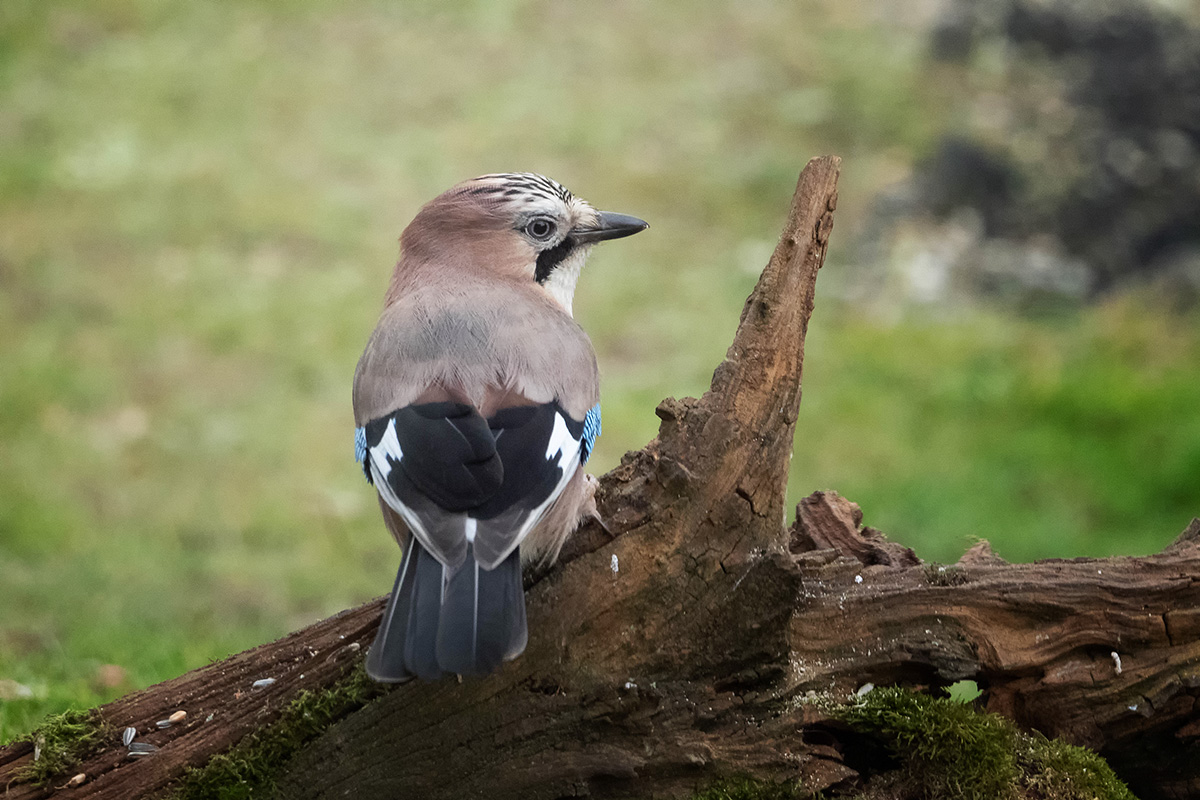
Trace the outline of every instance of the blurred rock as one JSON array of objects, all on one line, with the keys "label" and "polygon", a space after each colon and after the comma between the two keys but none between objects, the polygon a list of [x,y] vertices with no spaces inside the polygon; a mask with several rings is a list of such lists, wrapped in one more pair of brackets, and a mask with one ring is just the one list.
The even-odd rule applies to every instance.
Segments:
[{"label": "blurred rock", "polygon": [[24,699],[28,699],[34,697],[34,692],[32,688],[11,679],[0,679],[0,700],[9,701]]},{"label": "blurred rock", "polygon": [[1014,226],[1016,207],[1020,192],[1020,177],[1014,167],[1002,153],[990,152],[980,144],[965,138],[951,135],[943,138],[932,156],[921,165],[915,179],[920,204],[939,218],[949,217],[959,209],[970,208],[979,214],[983,224],[983,233],[987,236],[999,235]]},{"label": "blurred rock", "polygon": [[[1155,285],[1179,308],[1200,301],[1200,31],[1178,15],[1137,2],[1096,3],[1067,0],[948,0],[947,10],[930,34],[932,55],[971,67],[972,54],[986,42],[1004,55],[1002,80],[1008,90],[983,96],[976,125],[964,133],[947,134],[917,167],[910,186],[881,199],[867,238],[868,253],[918,290],[912,299],[954,300],[956,293],[1005,299],[1021,306],[1042,296],[1077,302],[1130,286]],[[947,240],[915,249],[906,241],[915,229]],[[963,219],[979,229],[964,245]]]}]

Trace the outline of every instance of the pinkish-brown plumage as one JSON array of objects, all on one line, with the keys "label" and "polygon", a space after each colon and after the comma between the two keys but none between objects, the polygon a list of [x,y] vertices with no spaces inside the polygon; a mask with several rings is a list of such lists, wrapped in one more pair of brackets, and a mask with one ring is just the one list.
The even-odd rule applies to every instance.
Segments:
[{"label": "pinkish-brown plumage", "polygon": [[530,174],[489,175],[458,185],[424,206],[401,236],[401,254],[388,287],[383,312],[355,371],[353,406],[364,441],[364,468],[378,489],[385,522],[406,555],[367,667],[372,676],[387,681],[451,672],[485,672],[524,649],[525,630],[519,561],[554,560],[566,537],[594,510],[594,482],[582,469],[598,426],[598,371],[591,343],[570,312],[575,282],[592,243],[635,233],[646,225],[633,217],[599,212],[552,181]]}]

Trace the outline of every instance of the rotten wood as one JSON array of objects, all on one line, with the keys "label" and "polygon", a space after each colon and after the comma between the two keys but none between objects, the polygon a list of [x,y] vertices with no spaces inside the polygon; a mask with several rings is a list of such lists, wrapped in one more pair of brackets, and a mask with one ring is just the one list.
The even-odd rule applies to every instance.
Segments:
[{"label": "rotten wood", "polygon": [[[863,523],[857,506],[829,491],[802,500],[792,529],[784,527],[786,478],[799,402],[804,338],[832,225],[839,161],[815,158],[801,175],[780,243],[744,309],[735,339],[705,396],[660,403],[660,435],[602,478],[597,500],[609,530],[592,525],[572,537],[554,569],[527,577],[530,641],[526,654],[485,680],[402,685],[332,726],[280,769],[281,797],[479,797],[504,798],[683,796],[718,777],[734,773],[774,780],[798,779],[811,791],[854,787],[859,774],[845,762],[837,728],[807,699],[817,692],[844,698],[864,684],[939,687],[967,677],[980,683],[987,707],[1046,734],[1098,749],[1143,799],[1200,795],[1200,520],[1160,555],[1138,558],[1057,560],[1007,565],[981,542],[954,565],[929,565]],[[162,748],[155,756],[128,762],[118,740],[78,768],[90,781],[69,791],[76,797],[151,797],[169,788],[186,766],[202,764],[258,727],[269,724],[299,690],[330,686],[372,636],[381,601],[374,601],[285,638],[111,703],[100,710],[114,730],[133,724],[142,732],[180,707],[190,712],[186,724],[143,736]],[[31,756],[18,744],[0,751],[0,785]],[[15,783],[10,798],[48,797],[55,792]],[[277,678],[266,690],[248,688],[261,677]]]}]

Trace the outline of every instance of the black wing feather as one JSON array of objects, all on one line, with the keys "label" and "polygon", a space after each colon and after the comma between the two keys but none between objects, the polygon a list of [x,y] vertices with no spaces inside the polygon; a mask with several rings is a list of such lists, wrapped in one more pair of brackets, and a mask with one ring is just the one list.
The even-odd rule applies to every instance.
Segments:
[{"label": "black wing feather", "polygon": [[487,422],[471,405],[448,402],[440,402],[408,406],[366,424],[366,442],[370,450],[377,449],[392,426],[403,456],[388,452],[385,457],[391,468],[386,478],[394,493],[403,503],[417,491],[446,511],[461,512],[479,506],[493,496],[503,483],[504,469]]}]

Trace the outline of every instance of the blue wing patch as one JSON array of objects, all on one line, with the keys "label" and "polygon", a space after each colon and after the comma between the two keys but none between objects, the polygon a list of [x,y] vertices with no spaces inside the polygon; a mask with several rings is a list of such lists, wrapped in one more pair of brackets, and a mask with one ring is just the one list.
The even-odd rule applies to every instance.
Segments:
[{"label": "blue wing patch", "polygon": [[355,459],[361,466],[367,479],[368,483],[373,483],[367,458],[368,452],[365,427],[357,427],[355,430]]},{"label": "blue wing patch", "polygon": [[581,444],[581,455],[580,464],[585,463],[589,458],[595,442],[602,433],[601,414],[601,408],[599,402],[587,412],[584,422]]}]

